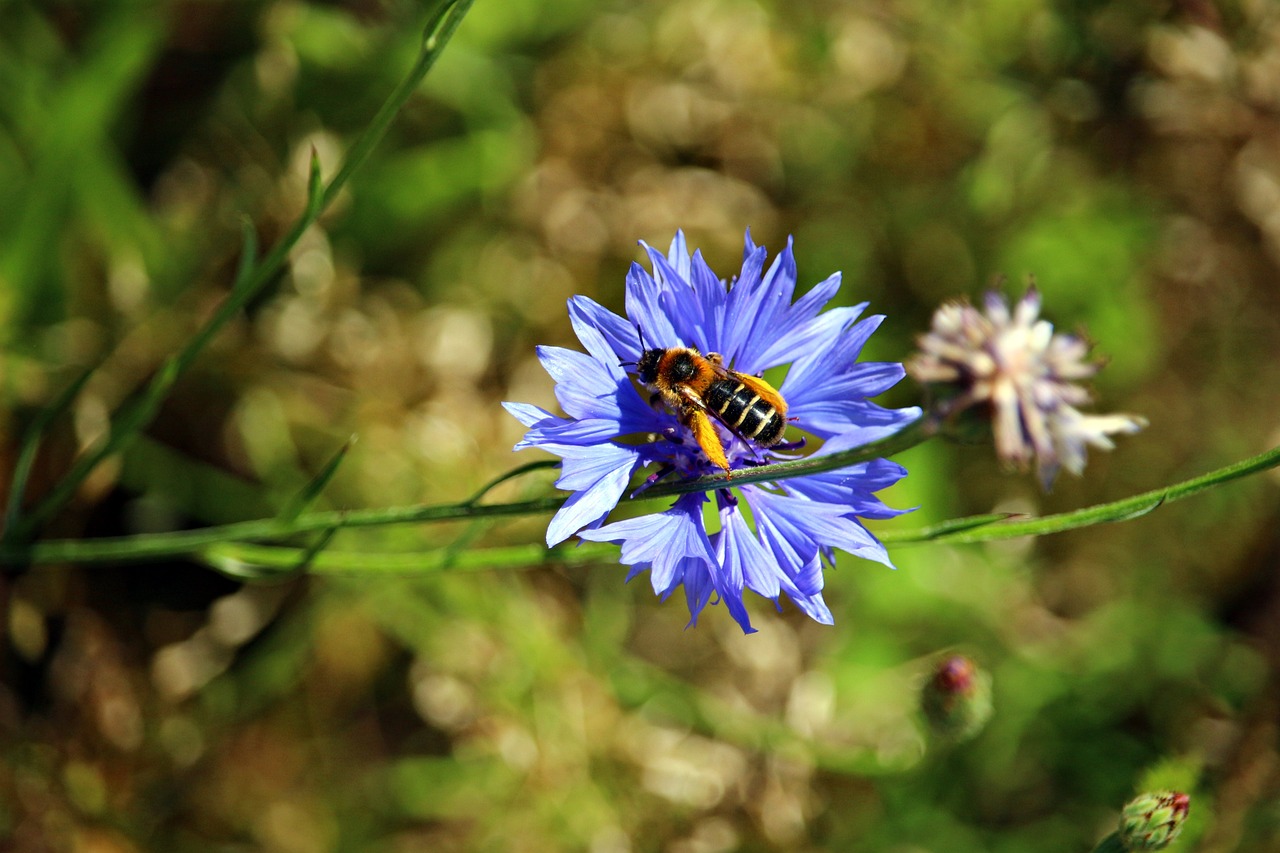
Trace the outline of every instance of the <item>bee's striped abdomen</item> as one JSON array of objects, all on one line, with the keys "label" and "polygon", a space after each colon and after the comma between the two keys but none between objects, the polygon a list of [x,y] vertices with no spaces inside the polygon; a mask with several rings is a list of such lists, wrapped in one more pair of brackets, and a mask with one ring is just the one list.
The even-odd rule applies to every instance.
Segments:
[{"label": "bee's striped abdomen", "polygon": [[705,402],[718,419],[744,437],[750,439],[763,446],[771,446],[781,439],[785,425],[785,419],[776,409],[743,383],[733,378],[727,378],[714,381],[705,393]]}]

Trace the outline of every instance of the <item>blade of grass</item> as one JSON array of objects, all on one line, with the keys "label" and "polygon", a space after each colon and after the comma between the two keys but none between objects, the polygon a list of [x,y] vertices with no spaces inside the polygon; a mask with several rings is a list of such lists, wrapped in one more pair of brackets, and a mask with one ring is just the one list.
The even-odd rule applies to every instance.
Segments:
[{"label": "blade of grass", "polygon": [[279,514],[279,520],[286,523],[292,522],[304,511],[310,507],[330,482],[356,440],[353,435],[330,459],[322,469],[294,498],[289,501]]},{"label": "blade of grass", "polygon": [[232,287],[232,291],[237,291],[245,287],[251,276],[257,260],[257,232],[253,221],[246,215],[242,220],[242,250]]},{"label": "blade of grass", "polygon": [[29,477],[44,433],[52,422],[67,410],[99,366],[95,365],[83,372],[60,393],[53,403],[39,412],[24,434],[9,491],[9,500],[4,517],[4,532],[0,541],[6,541],[16,533],[15,526],[21,516],[21,510]]},{"label": "blade of grass", "polygon": [[119,451],[152,419],[180,374],[177,358],[170,357],[143,392],[124,406],[113,421],[108,435],[98,443],[95,449],[79,457],[68,472],[62,476],[51,490],[29,515],[19,520],[14,526],[14,538],[21,540],[28,539],[35,529],[66,503],[87,477],[102,460]]}]

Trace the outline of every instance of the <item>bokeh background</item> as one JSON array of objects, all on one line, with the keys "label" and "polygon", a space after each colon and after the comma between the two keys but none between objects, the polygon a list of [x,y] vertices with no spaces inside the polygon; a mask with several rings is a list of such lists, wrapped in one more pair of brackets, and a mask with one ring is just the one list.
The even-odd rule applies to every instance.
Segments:
[{"label": "bokeh background", "polygon": [[[500,400],[556,405],[534,345],[575,345],[563,306],[576,293],[620,309],[627,265],[683,228],[723,277],[737,271],[744,227],[773,250],[794,234],[802,288],[842,269],[845,301],[888,315],[867,356],[903,361],[940,301],[998,286],[1017,296],[1032,273],[1059,328],[1086,331],[1110,364],[1095,384],[1099,410],[1144,413],[1152,425],[1042,496],[1031,476],[1001,471],[988,444],[930,443],[900,456],[912,473],[884,497],[919,510],[882,530],[994,510],[1049,513],[1125,496],[1258,453],[1280,439],[1280,6],[1266,0],[998,0],[980,3],[705,0],[479,0],[438,65],[338,201],[292,252],[285,275],[215,340],[138,443],[97,470],[45,534],[72,538],[172,529],[273,515],[354,435],[359,438],[320,501],[332,509],[456,501],[536,453],[511,454],[521,431]],[[1110,830],[1122,803],[1142,788],[1178,786],[1195,796],[1182,850],[1280,851],[1278,479],[1263,474],[1121,524],[992,546],[893,548],[898,571],[844,557],[827,579],[834,629],[750,600],[759,633],[747,638],[719,607],[687,631],[683,601],[662,603],[614,562],[467,573],[358,573],[249,585],[192,562],[40,567],[3,577],[4,651],[0,685],[0,848],[21,851],[856,851],[1085,851]],[[22,429],[81,370],[103,364],[46,441],[30,490],[37,497],[228,292],[246,216],[269,246],[301,212],[311,150],[329,172],[412,62],[429,9],[401,0],[28,4],[0,2],[0,471],[7,482]],[[958,650],[993,674],[996,713],[976,740],[949,748],[930,743],[914,709],[929,667]],[[541,541],[546,517],[340,533],[333,549],[410,553]],[[546,473],[501,486],[492,501],[554,492]],[[909,406],[922,392],[907,379],[882,402]]]}]

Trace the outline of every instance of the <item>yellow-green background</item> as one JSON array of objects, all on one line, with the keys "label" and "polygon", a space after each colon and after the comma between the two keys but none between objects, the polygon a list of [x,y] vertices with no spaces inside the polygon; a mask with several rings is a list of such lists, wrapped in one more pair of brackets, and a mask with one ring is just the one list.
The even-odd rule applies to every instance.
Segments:
[{"label": "yellow-green background", "polygon": [[[988,445],[927,444],[900,457],[912,472],[885,499],[921,509],[890,530],[992,509],[1052,513],[1158,486],[1263,450],[1280,438],[1280,7],[1265,0],[1156,2],[831,2],[478,0],[444,57],[331,211],[300,241],[281,280],[226,329],[175,391],[141,441],[94,473],[48,536],[120,535],[272,515],[354,434],[359,438],[320,503],[335,508],[456,501],[535,453],[511,454],[521,430],[499,401],[555,402],[533,346],[574,344],[563,303],[582,293],[618,310],[638,239],[664,248],[680,227],[723,277],[737,271],[744,227],[773,250],[794,234],[802,288],[842,269],[842,300],[889,315],[867,355],[903,361],[941,300],[980,293],[1002,274],[1014,296],[1033,273],[1058,328],[1086,331],[1110,364],[1095,384],[1099,410],[1143,413],[1152,425],[1043,497],[1030,476],[1002,473]],[[613,563],[445,575],[349,574],[246,587],[192,562],[37,568],[2,578],[5,645],[0,680],[0,847],[21,851],[889,851],[1089,851],[1133,792],[1167,784],[1194,794],[1183,850],[1280,851],[1277,725],[1280,602],[1277,479],[1263,474],[1122,524],[995,546],[894,548],[898,572],[844,557],[827,579],[834,628],[748,600],[759,633],[746,638],[720,607],[688,631],[683,600],[660,601]],[[38,496],[224,296],[235,271],[244,216],[270,246],[301,211],[311,150],[329,173],[413,60],[427,10],[402,2],[4,2],[0,15],[0,473],[11,471],[20,433],[36,411],[89,364],[104,364],[50,435],[30,488]],[[995,717],[976,741],[928,750],[913,708],[928,666],[946,651],[965,651],[995,676]],[[403,552],[540,542],[546,517],[339,534],[332,548]],[[508,501],[551,493],[550,478],[535,474],[490,496]],[[883,402],[914,405],[920,389],[906,380]]]}]

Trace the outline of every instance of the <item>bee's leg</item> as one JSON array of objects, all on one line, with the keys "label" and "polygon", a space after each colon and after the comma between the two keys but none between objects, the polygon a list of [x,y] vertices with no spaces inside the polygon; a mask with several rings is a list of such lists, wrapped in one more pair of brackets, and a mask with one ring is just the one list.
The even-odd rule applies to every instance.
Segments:
[{"label": "bee's leg", "polygon": [[675,472],[675,466],[670,464],[663,464],[658,470],[645,479],[646,480],[629,495],[632,499],[655,484],[667,476]]},{"label": "bee's leg", "polygon": [[732,472],[722,443],[714,425],[706,412],[698,409],[686,411],[685,422],[692,432],[695,439],[704,452],[711,463],[724,470],[727,477],[732,477]]},{"label": "bee's leg", "polygon": [[801,449],[807,444],[805,437],[801,436],[798,440],[791,442],[784,442],[773,446],[772,450],[783,452],[787,452]]}]

